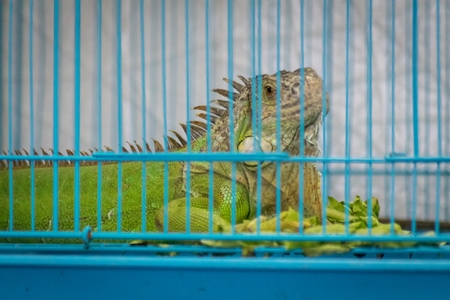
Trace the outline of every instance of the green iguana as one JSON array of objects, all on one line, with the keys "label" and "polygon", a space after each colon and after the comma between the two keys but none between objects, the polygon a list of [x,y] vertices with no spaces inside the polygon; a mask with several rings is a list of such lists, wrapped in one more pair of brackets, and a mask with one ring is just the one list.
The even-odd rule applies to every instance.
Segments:
[{"label": "green iguana", "polygon": [[[277,182],[276,162],[235,162],[235,184],[232,174],[232,162],[191,162],[189,176],[186,162],[140,162],[102,163],[101,168],[95,163],[82,163],[80,169],[79,227],[74,229],[74,189],[75,173],[69,157],[75,153],[68,150],[67,163],[60,162],[58,169],[58,215],[57,230],[79,232],[87,225],[95,231],[109,232],[119,230],[123,232],[164,231],[164,214],[168,214],[168,232],[186,232],[186,177],[190,176],[190,232],[222,231],[231,223],[232,196],[231,191],[235,190],[236,224],[256,216],[258,176],[261,176],[261,213],[265,216],[274,216],[276,212],[276,202],[277,188],[281,197],[281,210],[297,209],[299,200],[299,178],[301,163],[280,163],[281,182]],[[255,150],[269,152],[283,151],[293,155],[300,155],[300,143],[304,144],[304,156],[317,156],[320,150],[317,144],[319,128],[322,121],[322,111],[328,112],[328,97],[327,108],[323,109],[322,80],[312,68],[303,68],[292,72],[282,71],[277,74],[257,76],[253,79],[239,76],[243,84],[233,81],[234,93],[231,100],[214,100],[215,106],[210,107],[210,118],[205,117],[206,105],[193,108],[201,111],[200,117],[211,120],[211,131],[208,135],[206,121],[192,121],[189,126],[192,141],[190,145],[178,133],[174,132],[175,138],[167,137],[169,151],[186,152],[189,147],[191,152],[204,152],[208,150],[208,138],[213,152],[229,152],[231,143],[235,152],[246,153]],[[31,174],[27,163],[10,162],[0,169],[0,231],[47,231],[54,230],[56,224],[53,214],[53,170],[51,156],[48,161],[35,161],[35,174]],[[305,217],[322,215],[321,175],[316,169],[314,163],[304,163],[303,205]],[[209,196],[211,183],[213,190],[213,228],[209,228]],[[234,141],[230,143],[229,109],[233,109],[234,121]],[[277,94],[280,101],[280,143],[277,142]],[[121,212],[118,211],[118,172],[121,165]],[[31,203],[31,178],[34,175],[34,208]],[[142,152],[141,146],[129,144],[132,152]],[[229,97],[229,90],[215,89],[218,94]],[[101,176],[101,196],[98,195],[98,176]],[[9,168],[12,168],[12,191],[10,191]],[[253,130],[253,124],[260,127],[260,137]],[[163,150],[162,145],[155,141],[155,151]],[[146,176],[143,187],[142,175],[144,166]],[[213,182],[209,182],[211,165],[213,176]],[[165,212],[164,204],[165,196],[169,202]],[[145,218],[141,218],[144,205],[146,211]],[[182,125],[185,132],[189,132],[186,125]],[[10,207],[10,193],[14,204]],[[34,219],[34,228],[32,228],[32,214]],[[261,174],[257,175],[260,163]],[[168,180],[165,193],[166,175]],[[144,188],[146,197],[142,199]]]}]

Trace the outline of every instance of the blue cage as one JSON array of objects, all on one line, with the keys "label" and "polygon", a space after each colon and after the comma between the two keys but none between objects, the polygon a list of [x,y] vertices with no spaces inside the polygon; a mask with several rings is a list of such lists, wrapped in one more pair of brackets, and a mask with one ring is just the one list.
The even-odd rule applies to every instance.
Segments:
[{"label": "blue cage", "polygon": [[[210,298],[283,298],[340,299],[357,296],[367,298],[445,298],[450,278],[450,159],[450,1],[393,0],[389,1],[293,1],[235,1],[123,0],[111,1],[7,0],[0,2],[0,126],[0,294],[2,299],[103,297]],[[272,114],[277,119],[271,142],[280,146],[284,137],[283,104],[284,72],[297,70],[299,91],[295,98],[299,111],[295,150],[263,149],[265,97],[273,97]],[[300,171],[313,164],[321,174],[317,181],[321,215],[307,216],[306,173]],[[241,224],[237,209],[241,189],[249,188],[239,180],[249,170],[255,174],[255,205]],[[319,108],[314,132],[307,131],[308,96],[307,67],[313,68],[320,78],[316,104]],[[204,169],[206,211],[207,231],[196,230],[196,190],[199,165]],[[296,166],[297,174],[288,187],[296,189],[295,210],[286,210],[282,165]],[[215,227],[214,198],[230,199],[230,227]],[[171,230],[169,204],[181,192],[183,196],[183,230]],[[230,197],[214,194],[216,166],[230,166],[225,177]],[[238,97],[248,86],[253,88],[242,108],[250,108],[246,116],[223,99]],[[267,166],[273,167],[275,184],[266,190],[262,174]],[[250,118],[252,136],[239,137],[241,122]],[[213,150],[222,133],[226,134],[226,147]],[[134,186],[136,204],[131,205],[129,187]],[[264,215],[267,198],[272,206],[270,216]],[[273,90],[265,90],[265,80],[274,80]],[[218,120],[226,120],[221,131],[215,131]],[[339,223],[330,215],[334,208],[341,218]],[[202,137],[206,137],[201,151],[195,146]],[[311,135],[314,155],[307,154]],[[268,233],[262,227],[273,219]],[[174,177],[173,167],[183,170]],[[308,228],[321,228],[309,235]],[[329,231],[336,225],[342,232]],[[159,196],[158,204],[149,200]],[[274,74],[270,79],[259,74]],[[158,173],[148,166],[158,166]]]}]

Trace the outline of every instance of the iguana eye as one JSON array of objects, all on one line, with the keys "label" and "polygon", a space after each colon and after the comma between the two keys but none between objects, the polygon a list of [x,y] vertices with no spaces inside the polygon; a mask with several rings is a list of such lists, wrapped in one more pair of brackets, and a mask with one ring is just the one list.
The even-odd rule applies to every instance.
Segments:
[{"label": "iguana eye", "polygon": [[274,98],[276,94],[276,90],[273,86],[269,85],[265,85],[264,88],[264,94],[266,98]]}]

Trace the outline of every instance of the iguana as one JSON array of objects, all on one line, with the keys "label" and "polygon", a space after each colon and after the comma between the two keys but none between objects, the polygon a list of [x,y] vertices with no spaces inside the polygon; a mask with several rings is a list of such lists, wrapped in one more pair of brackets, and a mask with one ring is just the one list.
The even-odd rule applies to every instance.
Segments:
[{"label": "iguana", "polygon": [[[70,162],[70,156],[74,152],[68,150],[67,162],[60,162],[58,169],[58,215],[57,230],[79,232],[89,225],[96,231],[119,231],[126,232],[155,231],[186,232],[186,179],[190,175],[190,232],[220,231],[231,223],[232,196],[230,192],[235,191],[236,223],[255,218],[258,194],[257,181],[261,175],[261,213],[265,216],[274,216],[276,212],[276,195],[279,188],[281,210],[298,209],[300,164],[295,162],[279,163],[282,182],[276,182],[277,164],[273,162],[249,162],[235,162],[235,184],[232,174],[233,164],[229,162],[167,162],[142,162],[102,163],[100,168],[96,163],[88,162],[82,163],[80,169],[79,227],[74,229],[74,168]],[[317,143],[319,129],[323,115],[329,109],[328,96],[323,97],[322,80],[311,67],[292,71],[281,71],[272,75],[262,75],[251,78],[239,77],[243,84],[225,79],[236,90],[229,100],[213,100],[214,106],[210,107],[210,118],[206,116],[207,107],[203,105],[193,108],[201,111],[199,116],[211,122],[211,129],[208,135],[206,121],[194,121],[190,122],[191,145],[180,134],[173,132],[176,138],[167,137],[168,152],[207,152],[209,138],[212,152],[229,152],[248,153],[255,149],[267,152],[286,152],[292,155],[300,155],[301,143],[305,156],[317,156],[320,150]],[[53,216],[53,164],[50,156],[48,161],[36,161],[34,175],[34,208],[31,202],[31,187],[29,163],[8,161],[0,171],[0,231],[46,231],[55,230],[56,220]],[[305,217],[322,215],[321,175],[316,169],[314,163],[303,163],[304,169],[303,204]],[[209,196],[211,183],[213,191],[213,228],[210,228]],[[118,173],[119,165],[122,171],[120,210],[118,212]],[[280,133],[277,137],[277,97],[279,101]],[[230,112],[233,108],[234,134],[230,134]],[[129,144],[132,152],[142,152],[142,147]],[[215,89],[218,94],[229,97],[229,90]],[[162,145],[155,140],[155,151],[163,151]],[[12,167],[12,192],[9,188],[10,181],[9,173]],[[168,200],[167,212],[164,207],[164,199]],[[252,131],[259,126],[260,134]],[[210,169],[214,181],[210,183]],[[144,166],[146,179],[142,180]],[[164,223],[165,212],[169,219]],[[326,108],[321,104],[326,98]],[[142,210],[144,205],[146,211],[143,217]],[[96,188],[99,181],[102,188]],[[183,129],[189,133],[184,123]],[[14,204],[10,208],[10,198]],[[142,200],[143,190],[146,196]],[[32,215],[34,220],[32,229]]]}]

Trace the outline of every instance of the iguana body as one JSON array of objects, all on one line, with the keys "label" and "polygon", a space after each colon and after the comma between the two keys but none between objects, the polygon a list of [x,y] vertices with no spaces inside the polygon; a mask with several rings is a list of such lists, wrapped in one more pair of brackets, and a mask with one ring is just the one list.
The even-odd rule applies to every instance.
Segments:
[{"label": "iguana body", "polygon": [[[277,75],[263,75],[253,80],[240,77],[244,85],[233,82],[236,92],[231,102],[217,101],[221,107],[211,108],[212,117],[211,136],[205,133],[206,124],[193,121],[191,134],[193,141],[189,147],[191,152],[204,152],[208,150],[208,137],[213,152],[229,152],[231,143],[235,152],[252,152],[255,146],[266,152],[282,151],[294,155],[300,154],[300,126],[304,125],[304,155],[317,156],[319,149],[317,145],[318,131],[322,117],[322,81],[312,68],[292,72],[280,71],[280,84],[276,84]],[[169,162],[166,169],[164,162],[128,162],[120,164],[122,168],[120,226],[120,231],[159,231],[164,229],[164,198],[168,200],[168,231],[185,231],[186,207],[185,203],[186,191],[187,164],[183,162]],[[232,164],[228,162],[212,162],[214,214],[213,229],[209,228],[210,162],[191,162],[190,167],[190,200],[191,232],[217,230],[231,221],[232,195],[233,185],[236,200],[236,223],[255,217],[258,194],[258,168],[254,162],[239,162],[235,164],[236,180],[233,184]],[[80,209],[79,228],[74,228],[74,168],[70,166],[59,166],[58,231],[78,231],[89,225],[96,231],[118,231],[118,164],[109,163],[101,166],[101,201],[99,201],[97,184],[99,167],[95,165],[83,165],[80,169]],[[13,208],[9,207],[9,178],[7,169],[0,170],[0,230],[12,230],[16,231],[31,230],[30,169],[21,167],[13,170]],[[281,209],[297,208],[299,200],[299,163],[281,163],[281,183],[277,183],[276,163],[263,162],[261,166],[262,215],[273,216],[276,212],[276,202],[277,188],[280,188]],[[34,230],[45,231],[54,229],[52,190],[53,168],[45,167],[35,167],[35,185]],[[321,206],[320,174],[312,163],[304,163],[303,203],[305,216],[322,215]],[[186,151],[188,146],[177,133],[178,141],[168,138],[171,151]],[[280,114],[281,144],[277,143],[277,93],[281,101]],[[234,142],[230,143],[229,107],[234,109]],[[142,198],[142,167],[146,167],[146,199]],[[253,132],[252,122],[261,127],[261,136]],[[214,90],[220,94],[228,97],[228,90]],[[164,195],[165,175],[168,179],[167,189],[168,194]],[[142,214],[143,205],[146,209],[144,228]],[[9,224],[11,210],[13,221],[12,229]],[[302,114],[300,108],[301,101],[305,105]],[[259,118],[253,121],[254,111]],[[262,84],[261,89],[256,88],[258,84]],[[156,143],[157,150],[162,147]],[[205,106],[197,108],[205,110]]]}]

